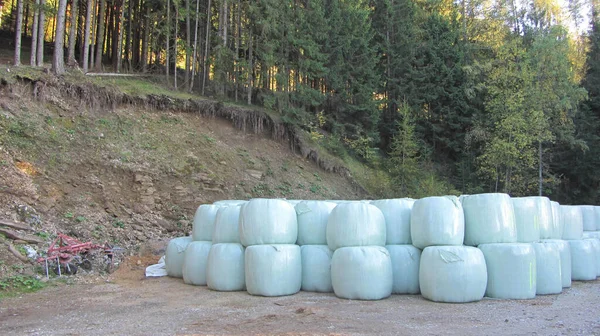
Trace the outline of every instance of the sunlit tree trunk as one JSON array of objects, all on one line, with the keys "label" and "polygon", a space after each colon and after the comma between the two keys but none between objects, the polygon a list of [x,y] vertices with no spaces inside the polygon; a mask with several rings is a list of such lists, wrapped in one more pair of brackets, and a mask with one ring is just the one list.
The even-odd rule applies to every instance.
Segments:
[{"label": "sunlit tree trunk", "polygon": [[58,0],[58,10],[56,20],[56,28],[54,45],[54,49],[52,67],[54,74],[59,75],[63,74],[65,72],[64,61],[64,46],[65,26],[66,14],[67,0]]},{"label": "sunlit tree trunk", "polygon": [[21,48],[22,27],[23,17],[23,0],[18,0],[17,5],[17,13],[15,33],[15,41],[14,64],[16,66],[20,66]]},{"label": "sunlit tree trunk", "polygon": [[[44,53],[45,31],[45,15],[44,10],[40,9],[39,13],[38,26],[38,34],[37,43],[38,43],[36,51],[37,51],[36,62],[36,66],[43,66],[44,58]],[[43,8],[45,4],[45,0],[40,0],[40,8]]]},{"label": "sunlit tree trunk", "polygon": [[104,46],[104,40],[105,18],[106,4],[106,0],[101,0],[100,7],[98,15],[98,19],[99,25],[97,31],[96,47],[95,66],[95,71],[100,72],[102,69],[102,58]]},{"label": "sunlit tree trunk", "polygon": [[34,11],[32,30],[32,35],[31,33],[32,39],[31,45],[30,64],[32,66],[36,66],[37,64],[36,60],[37,56],[37,43],[39,24],[39,12],[40,14],[39,5],[40,0],[35,0]]},{"label": "sunlit tree trunk", "polygon": [[78,0],[73,0],[71,4],[71,12],[69,32],[68,45],[68,60],[67,64],[70,66],[74,66],[78,63],[75,58],[75,50],[77,29],[78,7]]},{"label": "sunlit tree trunk", "polygon": [[87,0],[86,18],[85,25],[85,30],[83,42],[84,46],[83,57],[83,73],[87,73],[89,68],[90,40],[90,36],[92,23],[92,12],[94,9],[94,0]]}]

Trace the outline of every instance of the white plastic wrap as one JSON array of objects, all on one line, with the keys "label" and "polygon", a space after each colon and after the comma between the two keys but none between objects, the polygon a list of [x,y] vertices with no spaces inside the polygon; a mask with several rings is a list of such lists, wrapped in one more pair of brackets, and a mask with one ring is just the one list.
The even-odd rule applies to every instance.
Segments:
[{"label": "white plastic wrap", "polygon": [[519,243],[509,244],[495,243],[497,244],[483,244],[478,247],[482,252],[485,258],[488,277],[485,295],[488,297],[502,299],[531,299],[535,297],[536,293],[536,256],[533,246],[530,244]]},{"label": "white plastic wrap", "polygon": [[520,243],[528,243],[540,241],[540,230],[539,225],[540,223],[539,218],[540,216],[537,205],[538,199],[531,197],[524,197],[520,198],[512,198],[513,208],[514,208],[517,231],[517,241]]},{"label": "white plastic wrap", "polygon": [[295,207],[298,204],[304,201],[302,200],[287,200],[285,201],[291,204],[291,205]]},{"label": "white plastic wrap", "polygon": [[340,203],[333,209],[329,217],[326,230],[327,242],[330,249],[334,251],[339,248],[343,247],[362,246],[385,246],[386,238],[386,234],[385,219],[382,212],[376,206],[361,202],[354,202],[350,203]]},{"label": "white plastic wrap", "polygon": [[419,273],[421,250],[411,245],[386,245],[386,248],[389,252],[392,264],[393,281],[392,294],[420,294],[419,279]]},{"label": "white plastic wrap", "polygon": [[584,206],[578,206],[581,210],[583,223],[583,230],[586,231],[596,231],[596,211],[594,206],[586,205]]},{"label": "white plastic wrap", "polygon": [[581,240],[583,235],[583,221],[582,217],[581,210],[578,206],[561,205],[560,208],[563,226],[563,232],[562,239],[567,240]]},{"label": "white plastic wrap", "polygon": [[231,205],[229,206],[224,206],[217,211],[213,232],[213,238],[212,240],[213,244],[224,243],[240,243],[239,226],[239,219],[241,207],[240,205]]},{"label": "white plastic wrap", "polygon": [[594,255],[594,258],[596,262],[596,275],[600,277],[600,240],[599,240],[595,238],[588,238],[583,240],[588,240],[592,242],[592,246]]},{"label": "white plastic wrap", "polygon": [[597,275],[597,258],[593,244],[590,240],[569,240],[570,252],[571,252],[572,280],[587,281],[596,279]]},{"label": "white plastic wrap", "polygon": [[463,209],[457,197],[453,196],[444,196],[440,197],[429,197],[417,200],[414,204],[411,214],[411,233],[412,245],[420,249],[430,246],[439,245],[462,245],[464,240],[464,218]]},{"label": "white plastic wrap", "polygon": [[222,201],[217,201],[212,204],[214,205],[225,206],[238,205],[242,205],[248,202],[249,201],[243,200],[220,200]]},{"label": "white plastic wrap", "polygon": [[561,258],[558,245],[554,243],[542,242],[532,244],[534,248],[536,256],[537,288],[535,293],[539,295],[550,294],[558,294],[562,292]]},{"label": "white plastic wrap", "polygon": [[168,276],[178,278],[183,278],[183,270],[184,254],[186,247],[187,249],[188,244],[192,242],[192,237],[181,237],[172,239],[167,246],[165,254],[165,260],[166,268]]},{"label": "white plastic wrap", "polygon": [[336,207],[335,203],[320,201],[302,201],[295,206],[298,224],[298,236],[297,245],[323,245],[327,244],[326,231],[327,225],[327,221],[332,210]]},{"label": "white plastic wrap", "polygon": [[465,230],[464,245],[477,246],[481,244],[494,243],[513,243],[517,242],[517,231],[515,221],[515,216],[513,206],[509,195],[500,193],[491,193],[487,194],[482,194],[466,196],[462,197],[461,201],[464,212]]},{"label": "white plastic wrap", "polygon": [[278,296],[291,295],[296,293],[301,290],[302,274],[301,251],[299,246],[295,245],[283,245],[255,245],[247,247],[245,258],[246,263],[245,267],[246,283],[247,290],[251,295],[270,296]]},{"label": "white plastic wrap", "polygon": [[195,213],[193,221],[192,235],[193,241],[212,241],[212,237],[214,226],[215,221],[218,209],[222,206],[217,205],[207,204],[203,204],[198,207]]},{"label": "white plastic wrap", "polygon": [[373,201],[370,203],[381,210],[384,216],[386,224],[386,245],[392,245],[411,244],[412,242],[410,232],[410,220],[412,208],[415,201],[414,199],[406,198],[400,199],[389,199]]},{"label": "white plastic wrap", "polygon": [[245,248],[240,244],[228,243],[222,244],[213,244],[209,252],[206,272],[208,288],[219,291],[238,291],[245,290]]},{"label": "white plastic wrap", "polygon": [[564,227],[562,220],[561,212],[560,210],[560,206],[559,202],[551,201],[551,205],[552,221],[553,225],[551,230],[552,232],[552,238],[550,239],[562,239],[562,238]]},{"label": "white plastic wrap", "polygon": [[182,271],[184,283],[199,286],[206,286],[206,270],[208,255],[212,245],[212,242],[202,241],[195,241],[188,244],[188,245],[184,253],[184,259]]},{"label": "white plastic wrap", "polygon": [[336,296],[347,299],[370,300],[379,300],[390,296],[392,292],[393,282],[393,277],[391,259],[387,249],[380,246],[361,246],[359,247],[345,247],[335,250],[332,259],[331,272],[333,288]]},{"label": "white plastic wrap", "polygon": [[331,279],[331,261],[333,253],[327,245],[303,245],[301,248],[302,270],[302,284],[301,288],[303,291],[318,292],[332,292],[333,290]]},{"label": "white plastic wrap", "polygon": [[289,203],[283,200],[275,199],[252,199],[241,207],[239,223],[239,231],[241,243],[245,246],[268,244],[296,244],[298,233],[298,229],[296,213],[294,207]]},{"label": "white plastic wrap", "polygon": [[460,303],[478,301],[482,299],[485,293],[487,284],[487,273],[486,264],[482,251],[476,248],[465,246],[431,246],[426,248],[422,251],[419,278],[421,293],[423,297],[429,300],[439,302]]},{"label": "white plastic wrap", "polygon": [[571,287],[571,272],[572,268],[571,263],[571,256],[570,249],[569,245],[567,241],[563,240],[553,239],[555,240],[544,240],[541,242],[548,242],[556,244],[558,247],[560,255],[561,267],[561,271],[562,287],[565,288]]},{"label": "white plastic wrap", "polygon": [[594,238],[599,239],[600,239],[600,231],[584,231],[583,234],[582,239]]}]

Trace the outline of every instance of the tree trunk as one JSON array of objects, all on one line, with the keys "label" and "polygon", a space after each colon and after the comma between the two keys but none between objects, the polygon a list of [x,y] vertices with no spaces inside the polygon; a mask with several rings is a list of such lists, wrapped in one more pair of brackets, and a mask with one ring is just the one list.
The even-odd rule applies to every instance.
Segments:
[{"label": "tree trunk", "polygon": [[145,11],[143,20],[144,30],[143,30],[141,58],[142,68],[142,72],[146,74],[149,61],[148,63],[148,52],[149,38],[150,12],[150,8],[148,4],[144,2]]},{"label": "tree trunk", "polygon": [[83,62],[83,73],[87,73],[89,68],[90,40],[90,36],[92,21],[92,12],[94,9],[94,0],[87,0],[86,18],[85,25],[85,30],[83,42],[84,43]]},{"label": "tree trunk", "polygon": [[73,0],[71,6],[71,12],[69,32],[69,36],[68,41],[69,41],[68,48],[68,66],[74,66],[78,63],[75,58],[75,49],[77,28],[78,8],[78,0]]},{"label": "tree trunk", "polygon": [[194,35],[194,40],[192,58],[192,63],[191,78],[189,84],[189,92],[192,92],[194,81],[195,72],[197,71],[196,65],[197,61],[197,47],[198,39],[199,17],[199,0],[196,0],[195,24]]},{"label": "tree trunk", "polygon": [[67,0],[58,0],[58,10],[56,20],[56,28],[54,45],[53,64],[53,71],[55,75],[60,75],[65,72],[64,61],[64,46],[65,24],[66,14]]},{"label": "tree trunk", "polygon": [[176,25],[175,23],[174,40],[174,87],[176,90],[178,86],[177,81],[178,76],[177,71],[177,57],[178,53],[177,42],[178,31],[179,15],[178,5],[175,1],[175,19]]},{"label": "tree trunk", "polygon": [[132,5],[130,0],[128,7],[127,17],[127,32],[125,44],[125,58],[128,69],[129,70],[131,70],[132,66],[131,54],[132,48],[132,9],[133,11]]},{"label": "tree trunk", "polygon": [[[53,40],[51,40],[51,42],[55,42],[56,38],[56,23],[57,17],[54,17],[54,20],[52,20],[51,32],[55,34],[51,35],[53,36]],[[54,13],[58,13],[58,1],[55,1],[54,5]]]},{"label": "tree trunk", "polygon": [[91,26],[90,50],[89,70],[93,69],[95,64],[95,48],[97,41],[98,16],[99,0],[95,0],[93,7]]},{"label": "tree trunk", "polygon": [[24,26],[23,33],[24,37],[28,37],[27,32],[29,25],[29,21],[30,5],[30,1],[27,1],[24,17]]},{"label": "tree trunk", "polygon": [[253,39],[252,34],[253,33],[249,32],[249,49],[248,70],[248,82],[247,87],[248,85],[247,92],[247,104],[250,105],[252,104],[252,93],[253,61]]},{"label": "tree trunk", "polygon": [[105,17],[106,0],[101,0],[100,5],[100,9],[98,14],[99,20],[99,26],[97,32],[96,48],[95,65],[95,71],[99,73],[102,69],[102,59],[104,43],[104,36],[105,22],[104,15]]},{"label": "tree trunk", "polygon": [[543,163],[542,158],[543,160],[542,147],[542,142],[540,139],[538,148],[539,154],[539,167],[538,171],[539,183],[539,196],[542,196],[543,194]]},{"label": "tree trunk", "polygon": [[167,28],[165,41],[166,39],[165,60],[165,72],[167,83],[169,83],[170,55],[170,22],[170,9],[171,3],[170,5],[170,0],[167,0],[167,21],[166,28]]},{"label": "tree trunk", "polygon": [[22,26],[23,18],[23,0],[18,0],[17,5],[17,13],[15,33],[15,40],[14,63],[15,66],[20,66],[21,48]]},{"label": "tree trunk", "polygon": [[211,0],[208,0],[207,13],[206,26],[206,30],[205,49],[203,63],[203,72],[202,87],[201,94],[204,95],[205,91],[206,79],[208,75],[207,67],[207,63],[209,55],[208,56],[210,41],[210,28],[211,6]]},{"label": "tree trunk", "polygon": [[[36,50],[37,52],[36,61],[36,65],[42,67],[44,60],[44,53],[45,31],[45,14],[43,10],[39,10],[38,29],[38,36],[37,41],[38,45]],[[40,0],[40,8],[43,8],[46,0]]]},{"label": "tree trunk", "polygon": [[122,29],[124,22],[125,1],[123,0],[121,2],[120,11],[120,15],[118,28],[118,32],[117,51],[116,56],[117,60],[116,67],[116,72],[120,72],[121,71],[122,59],[122,51],[123,29]]},{"label": "tree trunk", "polygon": [[190,64],[190,54],[191,34],[190,11],[190,0],[185,0],[186,12],[186,34],[185,65],[185,81],[186,85],[189,85],[190,73],[189,74]]},{"label": "tree trunk", "polygon": [[30,64],[32,66],[36,66],[37,48],[37,43],[39,24],[39,15],[40,11],[39,8],[39,4],[40,0],[35,0],[34,12],[32,30],[32,35],[31,33],[32,39],[31,45]]},{"label": "tree trunk", "polygon": [[239,78],[239,71],[240,67],[239,62],[240,36],[241,38],[241,2],[242,1],[238,0],[236,8],[236,24],[235,41],[234,66],[235,96],[235,101],[238,102]]}]

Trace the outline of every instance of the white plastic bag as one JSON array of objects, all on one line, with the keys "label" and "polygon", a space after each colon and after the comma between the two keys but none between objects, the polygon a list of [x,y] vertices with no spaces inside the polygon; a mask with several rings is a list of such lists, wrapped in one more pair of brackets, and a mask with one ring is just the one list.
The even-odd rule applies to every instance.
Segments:
[{"label": "white plastic bag", "polygon": [[419,273],[421,250],[411,245],[386,245],[386,248],[389,252],[392,264],[393,281],[392,294],[420,294],[419,279]]},{"label": "white plastic bag", "polygon": [[464,240],[464,218],[463,209],[457,197],[453,196],[445,196],[441,197],[429,197],[417,200],[414,204],[411,215],[411,233],[412,245],[420,249],[430,246],[439,245],[462,245]]},{"label": "white plastic bag", "polygon": [[372,300],[379,300],[390,296],[392,292],[393,282],[393,278],[391,260],[389,253],[384,247],[376,246],[362,246],[358,247],[345,247],[335,250],[332,259],[331,273],[333,288],[336,296],[347,299]]},{"label": "white plastic bag", "polygon": [[477,301],[481,300],[485,294],[487,283],[487,273],[486,264],[482,251],[476,248],[465,246],[431,246],[426,248],[422,251],[419,278],[421,293],[423,297],[429,300],[438,302],[461,303]]},{"label": "white plastic bag", "polygon": [[301,248],[302,270],[302,285],[301,289],[304,291],[317,292],[332,292],[333,290],[331,279],[331,260],[333,253],[327,245],[303,245]]},{"label": "white plastic bag", "polygon": [[595,238],[588,238],[583,240],[588,240],[592,242],[592,246],[594,253],[594,258],[596,262],[596,275],[600,277],[600,240],[599,240]]},{"label": "white plastic bag", "polygon": [[192,242],[192,237],[181,237],[172,239],[167,246],[165,257],[165,261],[167,273],[170,277],[181,278],[183,277],[183,271],[184,253],[186,248],[188,244]]},{"label": "white plastic bag", "polygon": [[294,207],[289,203],[283,200],[275,199],[253,199],[242,206],[239,221],[239,231],[241,243],[245,246],[268,244],[296,244],[298,233],[298,229],[296,213]]},{"label": "white plastic bag", "polygon": [[569,240],[568,242],[570,247],[572,271],[572,280],[587,281],[596,279],[597,275],[597,257],[595,254],[595,250],[592,242],[588,240]]},{"label": "white plastic bag", "polygon": [[184,259],[182,271],[184,283],[199,286],[206,286],[206,269],[208,256],[212,243],[205,241],[196,241],[189,243],[184,253]]},{"label": "white plastic bag", "polygon": [[207,284],[208,288],[219,291],[240,291],[245,290],[245,249],[241,244],[231,243],[225,243],[221,244],[213,244],[208,255],[207,268]]},{"label": "white plastic bag", "polygon": [[548,242],[556,244],[558,247],[560,255],[561,269],[562,287],[565,288],[571,287],[571,269],[572,271],[571,258],[570,247],[567,241],[563,240],[553,239],[555,240],[544,240],[541,242]]},{"label": "white plastic bag", "polygon": [[563,226],[563,230],[562,239],[567,240],[581,240],[583,236],[583,221],[580,207],[578,206],[561,205],[560,208]]},{"label": "white plastic bag", "polygon": [[551,233],[552,238],[550,239],[562,239],[562,238],[564,227],[560,210],[560,205],[558,202],[552,201],[551,202],[552,221],[553,225],[551,231],[552,231],[552,235]]},{"label": "white plastic bag", "polygon": [[584,206],[578,206],[581,210],[583,223],[583,230],[586,231],[596,231],[596,219],[597,221],[596,214],[596,210],[594,206],[586,205]]},{"label": "white plastic bag", "polygon": [[536,256],[537,284],[536,294],[540,295],[549,294],[558,294],[562,292],[562,281],[560,257],[559,249],[557,244],[545,241],[547,242],[534,243],[532,244],[534,248]]},{"label": "white plastic bag", "polygon": [[517,231],[517,241],[521,243],[528,243],[540,241],[540,219],[539,221],[540,213],[537,205],[538,199],[530,197],[523,197],[519,198],[512,198],[513,208],[514,208]]},{"label": "white plastic bag", "polygon": [[464,212],[465,226],[465,232],[464,245],[477,246],[481,244],[494,243],[513,243],[517,242],[517,231],[515,221],[515,216],[512,202],[508,194],[496,193],[491,193],[487,194],[482,194],[466,196],[462,197],[461,201]]},{"label": "white plastic bag", "polygon": [[399,199],[388,199],[372,201],[371,204],[379,208],[384,215],[386,228],[386,245],[394,245],[411,244],[412,242],[410,232],[410,220],[412,208],[415,201],[414,199],[406,198]]},{"label": "white plastic bag", "polygon": [[239,205],[240,206],[248,202],[249,201],[243,200],[220,200],[222,201],[217,201],[213,203],[214,205],[223,206]]},{"label": "white plastic bag", "polygon": [[217,212],[220,207],[219,205],[203,204],[198,207],[195,213],[193,223],[192,233],[192,237],[194,241],[212,241],[212,235],[214,227],[214,223],[216,218]]},{"label": "white plastic bag", "polygon": [[534,249],[531,244],[517,243],[510,244],[496,243],[494,244],[483,244],[478,247],[484,255],[486,264],[488,277],[485,295],[488,297],[502,299],[531,299],[535,297],[536,293],[536,257]]},{"label": "white plastic bag", "polygon": [[296,293],[301,290],[302,274],[301,251],[299,246],[286,244],[286,245],[278,244],[280,245],[253,245],[246,248],[245,261],[245,271],[247,292],[252,295],[267,296],[278,296],[291,295]]},{"label": "white plastic bag", "polygon": [[213,238],[212,240],[213,244],[224,243],[240,243],[239,226],[239,219],[241,207],[240,205],[231,205],[218,209],[216,217],[213,232]]},{"label": "white plastic bag", "polygon": [[343,247],[362,246],[385,246],[386,234],[385,219],[382,212],[376,206],[361,202],[351,202],[338,204],[332,211],[328,219],[326,231],[327,243],[330,249],[334,251],[339,248]]},{"label": "white plastic bag", "polygon": [[158,277],[167,276],[166,266],[165,261],[165,256],[162,256],[159,260],[157,264],[151,265],[146,268],[145,272],[145,276],[148,277]]},{"label": "white plastic bag", "polygon": [[327,245],[327,240],[326,235],[327,221],[331,212],[336,205],[335,203],[320,201],[303,201],[295,205],[295,210],[297,214],[298,228],[298,236],[297,245]]}]

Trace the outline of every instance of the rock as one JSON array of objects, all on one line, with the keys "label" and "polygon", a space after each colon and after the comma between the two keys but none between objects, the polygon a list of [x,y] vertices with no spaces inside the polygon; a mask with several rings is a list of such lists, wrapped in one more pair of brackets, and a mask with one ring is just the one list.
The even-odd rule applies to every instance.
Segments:
[{"label": "rock", "polygon": [[263,173],[262,172],[257,170],[247,169],[246,172],[247,174],[256,179],[261,180],[263,175]]}]

